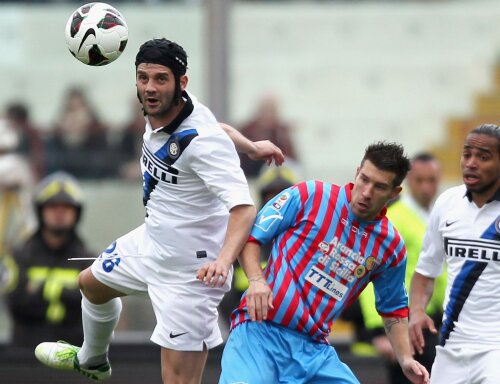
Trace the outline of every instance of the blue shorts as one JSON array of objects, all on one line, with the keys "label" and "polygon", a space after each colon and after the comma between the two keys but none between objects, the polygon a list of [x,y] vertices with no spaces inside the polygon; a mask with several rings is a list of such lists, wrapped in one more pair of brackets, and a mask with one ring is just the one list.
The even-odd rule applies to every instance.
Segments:
[{"label": "blue shorts", "polygon": [[330,345],[314,342],[304,334],[267,322],[260,323],[254,322],[246,322],[237,326],[231,333],[225,346],[222,358],[222,371],[219,384],[264,384],[291,383],[298,384],[302,383],[321,384],[360,384],[347,365],[340,361],[334,348]]}]

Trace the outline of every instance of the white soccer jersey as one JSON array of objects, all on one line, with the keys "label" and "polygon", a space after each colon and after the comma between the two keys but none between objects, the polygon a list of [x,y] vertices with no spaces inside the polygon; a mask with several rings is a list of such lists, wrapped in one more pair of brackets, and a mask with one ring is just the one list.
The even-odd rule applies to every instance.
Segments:
[{"label": "white soccer jersey", "polygon": [[233,143],[217,122],[212,113],[193,96],[185,92],[186,105],[178,117],[169,125],[160,129],[152,130],[150,123],[146,125],[141,163],[143,176],[143,197],[146,210],[146,230],[151,241],[147,248],[152,249],[154,258],[161,267],[179,266],[192,267],[216,258],[224,241],[230,209],[238,205],[253,205],[246,179],[240,166],[239,159]]},{"label": "white soccer jersey", "polygon": [[435,277],[441,273],[444,261],[448,266],[448,279],[440,344],[455,348],[500,349],[500,193],[498,192],[492,201],[479,208],[466,196],[466,189],[463,185],[446,190],[438,199],[433,208],[416,271],[424,276]]}]

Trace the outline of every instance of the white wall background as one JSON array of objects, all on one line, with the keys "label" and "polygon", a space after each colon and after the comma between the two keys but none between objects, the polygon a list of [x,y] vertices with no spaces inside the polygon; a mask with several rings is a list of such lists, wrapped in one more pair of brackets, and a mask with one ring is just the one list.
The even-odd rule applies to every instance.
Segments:
[{"label": "white wall background", "polygon": [[[452,115],[466,115],[471,111],[473,96],[491,87],[492,68],[500,52],[500,2],[475,0],[443,3],[381,2],[376,4],[282,3],[257,4],[235,3],[232,7],[230,25],[230,82],[229,87],[230,123],[237,124],[251,115],[259,96],[268,91],[275,92],[280,99],[284,117],[295,126],[294,135],[306,177],[341,182],[350,180],[365,146],[378,139],[402,141],[409,154],[444,140],[445,121]],[[13,5],[0,7],[0,107],[10,100],[25,99],[31,105],[34,119],[46,126],[55,119],[67,86],[74,84],[86,86],[103,118],[116,127],[129,117],[130,102],[134,97],[134,58],[140,43],[152,37],[166,36],[183,44],[189,55],[190,90],[206,101],[206,50],[204,9],[200,4],[128,5],[120,3],[119,8],[126,18],[130,29],[129,45],[120,59],[105,67],[88,67],[77,62],[66,50],[63,30],[74,5],[18,7]]]}]

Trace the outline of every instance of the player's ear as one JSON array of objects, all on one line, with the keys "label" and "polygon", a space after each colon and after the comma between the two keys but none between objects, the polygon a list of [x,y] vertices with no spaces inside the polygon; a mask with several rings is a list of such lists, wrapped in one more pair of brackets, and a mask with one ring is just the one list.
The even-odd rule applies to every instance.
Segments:
[{"label": "player's ear", "polygon": [[181,91],[184,91],[186,89],[188,82],[188,76],[186,75],[182,75],[180,78],[180,85]]},{"label": "player's ear", "polygon": [[355,180],[356,179],[360,172],[360,166],[358,166],[356,170],[355,176]]},{"label": "player's ear", "polygon": [[391,193],[390,200],[391,200],[395,198],[399,195],[402,190],[402,187],[400,186],[396,186]]}]

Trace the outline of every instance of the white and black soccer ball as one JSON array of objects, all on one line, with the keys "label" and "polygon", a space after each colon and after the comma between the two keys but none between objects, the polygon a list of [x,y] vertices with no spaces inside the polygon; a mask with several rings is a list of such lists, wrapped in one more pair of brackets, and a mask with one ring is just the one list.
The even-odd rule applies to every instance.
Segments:
[{"label": "white and black soccer ball", "polygon": [[125,49],[128,39],[128,28],[124,18],[117,9],[107,4],[98,2],[83,5],[73,12],[67,23],[65,32],[68,48],[72,55],[80,61],[85,64],[93,66],[99,66],[109,64],[118,58]]}]

